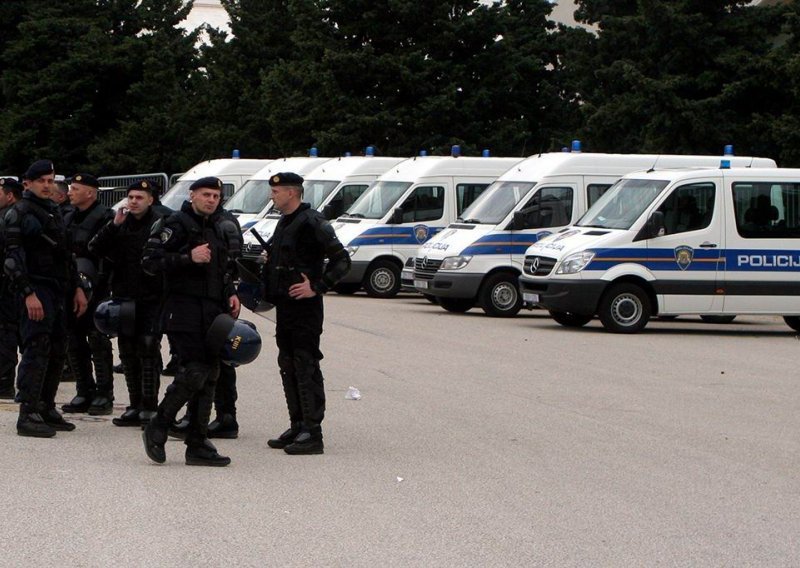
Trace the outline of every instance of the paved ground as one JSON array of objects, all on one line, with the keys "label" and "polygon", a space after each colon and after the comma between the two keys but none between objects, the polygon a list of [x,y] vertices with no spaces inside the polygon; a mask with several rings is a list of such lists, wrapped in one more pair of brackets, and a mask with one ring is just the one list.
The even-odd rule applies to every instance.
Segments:
[{"label": "paved ground", "polygon": [[[328,298],[323,367],[329,396],[325,456],[291,457],[266,447],[267,438],[283,430],[287,422],[275,361],[271,321],[257,322],[267,343],[259,361],[240,370],[240,439],[217,444],[234,462],[225,470],[185,467],[181,442],[170,441],[166,465],[154,465],[145,458],[138,431],[113,427],[108,420],[78,420],[78,429],[49,440],[24,439],[14,435],[15,407],[0,407],[0,473],[6,506],[0,518],[0,566],[28,566],[796,566],[800,565],[800,380],[798,339],[778,318],[742,318],[729,325],[710,325],[688,318],[651,324],[643,334],[630,337],[607,334],[596,322],[581,330],[562,329],[537,311],[512,320],[487,319],[478,312],[455,316],[413,296],[384,301],[332,295]],[[362,401],[344,400],[350,384],[362,390]],[[62,385],[60,401],[70,398],[72,385]],[[124,387],[120,376],[117,391],[121,410]]]}]

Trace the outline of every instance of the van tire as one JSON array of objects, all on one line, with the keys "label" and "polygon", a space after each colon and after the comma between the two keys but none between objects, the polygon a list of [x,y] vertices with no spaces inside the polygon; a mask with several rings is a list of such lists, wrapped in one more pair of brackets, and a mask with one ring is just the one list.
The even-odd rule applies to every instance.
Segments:
[{"label": "van tire", "polygon": [[369,266],[363,282],[363,286],[368,296],[376,298],[391,298],[397,295],[400,289],[401,268],[395,263],[388,260],[377,260]]},{"label": "van tire", "polygon": [[490,275],[482,285],[478,297],[478,301],[485,313],[492,317],[513,317],[519,312],[522,306],[522,300],[518,284],[518,277],[514,273],[501,272]]},{"label": "van tire", "polygon": [[722,324],[727,324],[733,322],[737,315],[701,315],[700,317],[703,321],[707,323]]},{"label": "van tire", "polygon": [[554,320],[562,326],[575,328],[582,327],[589,323],[592,320],[593,316],[589,315],[576,314],[569,312],[550,311],[549,313]]},{"label": "van tire", "polygon": [[635,333],[641,331],[648,323],[651,313],[651,302],[645,291],[639,285],[623,282],[611,286],[601,299],[598,310],[598,316],[606,329],[615,333]]},{"label": "van tire", "polygon": [[344,295],[352,295],[358,292],[361,287],[361,283],[340,283],[335,285],[333,289],[337,294]]},{"label": "van tire", "polygon": [[438,300],[439,305],[449,312],[456,313],[465,313],[475,306],[475,300],[470,298],[459,298],[439,297]]},{"label": "van tire", "polygon": [[800,316],[784,316],[783,318],[786,324],[792,329],[796,331],[800,332]]}]

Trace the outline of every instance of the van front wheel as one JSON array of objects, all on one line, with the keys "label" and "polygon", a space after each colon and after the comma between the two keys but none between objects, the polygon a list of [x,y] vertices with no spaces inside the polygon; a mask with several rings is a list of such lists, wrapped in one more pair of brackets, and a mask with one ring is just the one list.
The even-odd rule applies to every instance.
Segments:
[{"label": "van front wheel", "polygon": [[497,273],[488,277],[483,284],[479,293],[479,302],[485,313],[490,316],[495,317],[513,317],[519,312],[522,306],[522,302],[517,282],[518,279],[516,275],[511,273]]},{"label": "van front wheel", "polygon": [[590,314],[589,316],[567,312],[550,311],[549,313],[554,320],[561,325],[567,327],[582,327],[587,324],[592,320],[592,316]]},{"label": "van front wheel", "polygon": [[475,300],[470,298],[459,298],[439,297],[439,305],[446,310],[453,313],[464,313],[470,310],[475,304]]},{"label": "van front wheel", "polygon": [[598,316],[606,329],[615,333],[636,333],[645,327],[651,315],[650,299],[642,288],[634,284],[628,283],[620,283],[614,285],[605,293],[600,302]]},{"label": "van front wheel", "polygon": [[400,288],[400,268],[394,263],[388,260],[378,260],[370,265],[363,283],[363,286],[368,296],[378,298],[390,298],[396,296]]}]

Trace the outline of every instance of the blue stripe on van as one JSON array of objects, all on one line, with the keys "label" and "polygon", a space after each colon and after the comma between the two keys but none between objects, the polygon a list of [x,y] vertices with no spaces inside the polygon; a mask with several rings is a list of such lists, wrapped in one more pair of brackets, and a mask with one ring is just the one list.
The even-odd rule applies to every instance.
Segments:
[{"label": "blue stripe on van", "polygon": [[606,270],[623,263],[634,263],[639,264],[651,270],[668,271],[706,271],[725,270],[729,272],[800,272],[800,251],[795,250],[747,249],[693,249],[691,261],[682,265],[678,264],[676,249],[666,249],[618,248],[620,249],[598,249],[593,251],[596,255],[586,270]]},{"label": "blue stripe on van", "polygon": [[551,233],[546,230],[537,234],[504,232],[505,233],[493,233],[483,236],[468,246],[462,251],[461,255],[524,255],[528,247]]}]

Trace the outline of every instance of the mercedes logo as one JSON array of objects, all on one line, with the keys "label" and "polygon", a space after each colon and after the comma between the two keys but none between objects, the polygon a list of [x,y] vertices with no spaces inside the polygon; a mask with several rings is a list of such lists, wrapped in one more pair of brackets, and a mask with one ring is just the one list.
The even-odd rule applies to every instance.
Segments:
[{"label": "mercedes logo", "polygon": [[422,261],[422,263],[423,267],[427,267],[428,263],[428,258],[429,257],[425,256]]},{"label": "mercedes logo", "polygon": [[539,257],[535,257],[532,262],[531,265],[531,271],[534,272],[538,270],[540,262],[540,258]]}]

